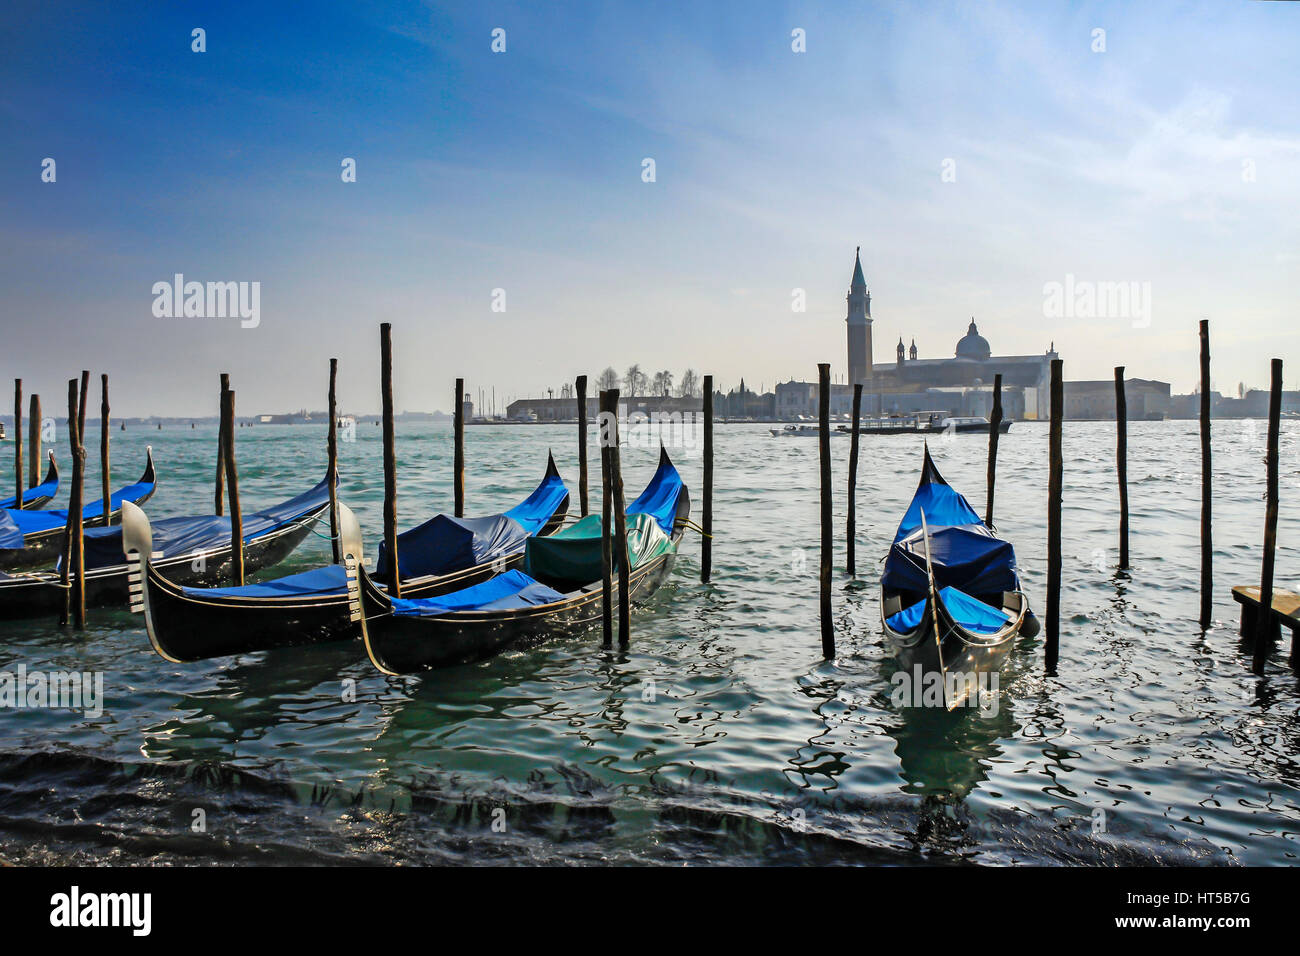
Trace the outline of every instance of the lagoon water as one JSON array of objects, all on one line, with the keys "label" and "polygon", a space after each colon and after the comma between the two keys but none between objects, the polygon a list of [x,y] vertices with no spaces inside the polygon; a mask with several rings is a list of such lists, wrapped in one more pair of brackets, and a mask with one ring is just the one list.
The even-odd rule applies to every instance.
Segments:
[{"label": "lagoon water", "polygon": [[[921,460],[920,436],[864,437],[858,496],[858,581],[844,575],[843,518],[848,438],[835,438],[837,659],[821,660],[818,624],[817,440],[772,438],[764,425],[718,425],[713,583],[698,583],[699,535],[688,535],[669,583],[635,616],[629,649],[602,649],[598,632],[579,633],[468,666],[404,680],[384,677],[350,644],[174,666],[153,654],[138,615],[97,609],[85,633],[38,621],[0,624],[0,670],[102,672],[104,713],[0,708],[0,858],[11,862],[216,863],[1074,863],[1292,864],[1300,850],[1300,688],[1286,661],[1288,638],[1259,679],[1239,641],[1231,585],[1258,582],[1263,523],[1264,422],[1215,423],[1215,626],[1203,633],[1195,623],[1199,605],[1199,445],[1195,421],[1130,425],[1131,572],[1117,574],[1113,423],[1066,423],[1062,637],[1058,675],[1044,675],[1042,639],[1022,639],[1003,674],[995,715],[895,707],[877,609],[879,562],[915,485]],[[467,514],[507,509],[534,486],[552,448],[577,505],[576,427],[508,426],[467,429]],[[1041,614],[1045,579],[1047,426],[1017,422],[1000,444],[996,524],[1016,546],[1027,591]],[[134,479],[152,442],[161,478],[151,517],[210,511],[216,428],[113,431],[116,485]],[[324,425],[260,426],[236,432],[245,509],[268,505],[310,485],[324,472]],[[451,506],[451,429],[399,424],[399,523],[405,528]],[[371,559],[381,530],[380,428],[363,424],[341,449],[341,497],[359,514]],[[1300,428],[1284,423],[1277,585],[1300,589]],[[931,443],[939,469],[983,511],[986,439],[961,435]],[[629,498],[651,477],[658,449],[651,441],[622,453]],[[314,536],[269,578],[328,561],[328,541]],[[674,458],[699,505],[700,448],[672,447]]]}]

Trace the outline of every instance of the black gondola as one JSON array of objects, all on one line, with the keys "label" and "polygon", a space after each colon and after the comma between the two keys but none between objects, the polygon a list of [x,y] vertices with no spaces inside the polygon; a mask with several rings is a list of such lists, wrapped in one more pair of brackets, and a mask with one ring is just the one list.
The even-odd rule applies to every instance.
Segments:
[{"label": "black gondola", "polygon": [[[470,588],[428,599],[392,599],[361,568],[359,573],[363,618],[361,622],[367,655],[378,669],[392,676],[479,661],[511,646],[592,624],[602,618],[602,587],[599,555],[601,516],[591,515],[549,538],[529,540],[523,570],[513,570]],[[632,601],[646,601],[669,574],[690,514],[690,495],[666,452],[662,449],[658,469],[642,494],[628,506],[629,596]]]},{"label": "black gondola", "polygon": [[[11,570],[39,567],[53,561],[62,553],[68,516],[67,509],[45,510],[9,510],[0,511],[0,569]],[[83,508],[83,527],[94,528],[108,524],[119,515],[123,503],[142,504],[151,498],[156,488],[155,469],[150,446],[146,452],[146,467],[139,481],[110,494],[110,515],[104,517],[102,497],[89,500]]]},{"label": "black gondola", "polygon": [[[162,519],[153,523],[152,536],[162,551],[153,556],[153,565],[171,579],[197,585],[214,585],[229,578],[231,566],[231,519],[220,516],[187,516]],[[291,553],[310,532],[312,524],[328,510],[328,485],[324,479],[310,490],[268,509],[243,516],[245,573],[274,565]],[[88,529],[85,535],[85,586],[87,607],[125,605],[129,603],[128,577],[131,569],[123,556],[123,525]],[[15,574],[0,573],[0,621],[55,613],[65,605],[58,570]]]},{"label": "black gondola", "polygon": [[922,676],[937,674],[942,686],[942,700],[949,711],[965,703],[977,688],[980,676],[997,670],[1021,631],[1032,637],[1038,628],[1019,580],[1013,547],[986,527],[966,499],[947,484],[935,466],[926,447],[920,483],[895,535],[881,580],[881,615],[883,628],[903,669],[910,672],[917,668]]},{"label": "black gondola", "polygon": [[[54,453],[51,449],[48,453],[49,466],[44,480],[39,484],[24,490],[23,495],[23,510],[40,509],[56,496],[59,488],[60,481],[58,469],[55,460]],[[0,510],[13,509],[17,502],[17,496],[11,496],[0,501]]]},{"label": "black gondola", "polygon": [[[141,569],[142,594],[137,608],[145,613],[147,633],[156,652],[169,661],[180,662],[361,637],[359,617],[355,610],[356,568],[340,562],[274,580],[238,587],[185,587],[146,559]],[[524,544],[531,536],[551,534],[562,525],[569,506],[569,493],[550,455],[542,482],[523,502],[506,512],[483,518],[461,520],[442,514],[398,536],[399,567],[403,570],[402,593],[415,597],[428,597],[470,586],[517,565],[522,560]],[[143,512],[128,509],[123,549],[148,554],[142,543],[152,536]],[[376,574],[387,573],[387,554],[381,545]],[[360,545],[348,541],[359,564]]]}]

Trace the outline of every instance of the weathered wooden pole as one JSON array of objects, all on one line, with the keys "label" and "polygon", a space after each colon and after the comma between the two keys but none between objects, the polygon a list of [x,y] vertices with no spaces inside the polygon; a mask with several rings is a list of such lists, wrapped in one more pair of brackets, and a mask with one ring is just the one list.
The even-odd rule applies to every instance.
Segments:
[{"label": "weathered wooden pole", "polygon": [[854,383],[852,414],[852,429],[849,462],[846,541],[847,555],[847,571],[850,576],[856,577],[856,484],[859,455],[859,434],[862,391],[862,383]]},{"label": "weathered wooden pole", "polygon": [[110,414],[108,373],[101,373],[101,432],[100,451],[102,506],[105,524],[111,524],[110,516],[112,512],[111,503],[110,472]]},{"label": "weathered wooden pole", "polygon": [[399,561],[397,542],[397,496],[393,399],[392,386],[392,356],[391,323],[382,323],[380,327],[381,361],[381,384],[384,474],[384,540],[389,559],[388,593],[396,598],[401,596]]},{"label": "weathered wooden pole", "polygon": [[1045,660],[1048,673],[1055,674],[1059,651],[1060,594],[1062,568],[1062,539],[1061,516],[1063,488],[1062,422],[1063,416],[1063,361],[1054,358],[1051,363],[1048,516],[1048,573],[1045,630]]},{"label": "weathered wooden pole", "polygon": [[620,646],[628,645],[630,638],[630,595],[625,498],[621,469],[618,422],[618,410],[619,389],[612,389],[610,393],[610,410],[612,414],[610,420],[610,483],[612,491],[611,505],[614,519],[614,537],[611,545],[617,566],[618,576],[618,633]]},{"label": "weathered wooden pole", "polygon": [[[215,501],[214,514],[218,516],[223,515],[224,481],[224,463],[223,456],[224,434],[224,425],[219,424],[215,485]],[[229,373],[220,373],[219,410],[224,408],[224,395],[229,389],[230,378]],[[224,423],[223,417],[220,422]]]},{"label": "weathered wooden pole", "polygon": [[833,627],[831,595],[833,545],[830,434],[830,400],[831,396],[830,367],[829,363],[819,363],[819,428],[821,548],[820,567],[820,619],[823,656],[829,660],[835,656],[835,643]]},{"label": "weathered wooden pole", "polygon": [[1213,603],[1212,485],[1211,413],[1209,320],[1201,320],[1199,324],[1200,344],[1200,429],[1202,456],[1201,560],[1201,594],[1200,625],[1203,630],[1211,624]]},{"label": "weathered wooden pole", "polygon": [[993,523],[997,456],[1003,412],[1001,396],[1002,390],[1002,374],[997,373],[994,380],[992,409],[990,415],[990,425],[986,484],[986,492],[987,496],[985,521],[986,527],[993,528]]},{"label": "weathered wooden pole", "polygon": [[68,425],[72,463],[72,476],[60,582],[65,586],[65,604],[61,624],[73,623],[78,629],[84,629],[85,623],[84,567],[83,512],[85,453],[78,427],[78,384],[76,378],[68,381]]},{"label": "weathered wooden pole", "polygon": [[1116,422],[1117,434],[1116,442],[1117,472],[1120,507],[1119,540],[1119,569],[1126,571],[1129,567],[1129,506],[1127,480],[1127,404],[1124,380],[1125,366],[1115,367]]},{"label": "weathered wooden pole", "polygon": [[703,415],[704,421],[702,529],[701,564],[701,582],[708,583],[711,577],[712,513],[712,506],[714,475],[713,460],[713,375],[703,376]]},{"label": "weathered wooden pole", "polygon": [[14,407],[14,431],[16,496],[15,509],[23,510],[24,477],[22,418],[23,382],[21,378],[15,378]]},{"label": "weathered wooden pole", "polygon": [[465,468],[464,445],[464,417],[463,413],[464,379],[459,377],[455,382],[457,395],[453,419],[454,431],[454,513],[457,518],[464,517],[464,472]]},{"label": "weathered wooden pole", "polygon": [[83,370],[81,374],[78,413],[78,433],[79,443],[84,447],[85,426],[90,375],[89,370]]},{"label": "weathered wooden pole", "polygon": [[34,487],[41,483],[42,433],[41,435],[42,417],[40,398],[38,394],[33,393],[30,398],[29,413],[28,468],[28,487]]},{"label": "weathered wooden pole", "polygon": [[244,582],[244,555],[242,525],[242,514],[239,495],[237,468],[235,454],[235,390],[227,390],[222,397],[225,438],[223,445],[223,456],[231,525],[231,538],[232,582],[234,586],[242,586]]},{"label": "weathered wooden pole", "polygon": [[1262,674],[1274,639],[1281,631],[1273,609],[1275,553],[1279,503],[1279,446],[1283,361],[1275,357],[1271,364],[1271,383],[1266,461],[1266,510],[1264,544],[1259,609],[1257,615],[1253,662],[1253,673]]},{"label": "weathered wooden pole", "polygon": [[579,375],[576,379],[576,386],[578,410],[579,454],[579,483],[580,515],[585,518],[589,512],[589,498],[587,432],[587,375]]},{"label": "weathered wooden pole", "polygon": [[329,491],[330,526],[333,563],[340,563],[342,559],[340,548],[338,524],[337,473],[337,416],[336,381],[338,362],[337,358],[331,358],[329,365],[328,409],[329,419],[327,438],[327,479]]},{"label": "weathered wooden pole", "polygon": [[[603,642],[605,646],[611,646],[613,637],[612,572],[611,524],[612,520],[612,486],[609,449],[610,418],[607,414],[610,410],[609,391],[599,391],[598,442],[601,454],[602,480],[601,544],[602,550],[602,614]],[[612,415],[616,416],[616,401]]]}]

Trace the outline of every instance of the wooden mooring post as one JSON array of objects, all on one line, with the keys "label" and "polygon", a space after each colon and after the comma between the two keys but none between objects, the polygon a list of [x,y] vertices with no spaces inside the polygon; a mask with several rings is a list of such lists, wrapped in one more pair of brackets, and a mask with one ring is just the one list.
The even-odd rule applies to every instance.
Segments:
[{"label": "wooden mooring post", "polygon": [[336,383],[338,363],[337,358],[331,358],[329,364],[328,408],[329,420],[327,436],[327,480],[329,493],[330,531],[333,563],[338,564],[342,559],[339,537],[337,484],[338,480],[337,461],[337,410]]},{"label": "wooden mooring post", "polygon": [[384,479],[384,540],[388,558],[388,593],[394,597],[401,597],[399,558],[397,540],[397,499],[393,395],[392,388],[392,356],[391,323],[380,323],[381,364],[381,385]]},{"label": "wooden mooring post", "polygon": [[222,415],[224,430],[223,457],[231,526],[231,578],[233,586],[242,586],[244,582],[244,552],[242,528],[242,514],[239,495],[237,466],[235,455],[235,391],[228,389],[222,396]]},{"label": "wooden mooring post", "polygon": [[587,375],[578,375],[575,384],[577,399],[578,421],[579,483],[580,517],[586,517],[589,513],[588,441],[587,402]]},{"label": "wooden mooring post", "polygon": [[24,480],[23,437],[22,431],[23,399],[23,383],[21,378],[16,378],[14,396],[14,432],[16,498],[14,509],[23,510]]},{"label": "wooden mooring post", "polygon": [[618,577],[618,639],[620,647],[628,645],[630,638],[630,594],[626,518],[626,507],[621,469],[620,443],[618,421],[618,402],[620,394],[618,388],[609,391],[610,465],[611,508],[613,512],[613,538],[611,546]]},{"label": "wooden mooring post", "polygon": [[[214,515],[219,516],[224,515],[224,462],[223,455],[224,433],[222,428],[219,424],[215,482],[215,492]],[[219,410],[224,407],[224,395],[229,390],[230,378],[229,373],[220,373]]]},{"label": "wooden mooring post", "polygon": [[464,445],[464,378],[457,378],[455,382],[456,396],[453,421],[454,439],[454,517],[459,518],[464,517],[464,472],[465,468]]},{"label": "wooden mooring post", "polygon": [[1200,350],[1200,432],[1202,457],[1201,548],[1201,603],[1199,621],[1203,630],[1209,627],[1212,619],[1213,598],[1212,490],[1210,349],[1208,319],[1199,322]]},{"label": "wooden mooring post", "polygon": [[852,577],[856,577],[856,485],[859,456],[859,437],[862,391],[862,383],[854,383],[852,411],[852,426],[847,493],[846,544],[846,559],[847,573]]},{"label": "wooden mooring post", "polygon": [[[601,457],[602,481],[601,540],[602,574],[602,622],[603,644],[608,647],[612,645],[613,633],[612,576],[612,550],[610,532],[612,516],[612,487],[609,448],[609,431],[610,391],[599,391],[598,441]],[[617,395],[615,391],[614,412],[615,417]]]},{"label": "wooden mooring post", "polygon": [[714,476],[713,421],[713,376],[710,374],[703,377],[703,487],[701,553],[701,583],[709,583],[711,574],[713,511],[712,507]]},{"label": "wooden mooring post", "polygon": [[831,466],[830,439],[830,399],[831,395],[830,364],[818,363],[819,389],[818,395],[819,413],[820,515],[821,539],[820,572],[820,625],[823,656],[828,660],[835,656],[835,642],[833,626],[831,593],[833,549]]},{"label": "wooden mooring post", "polygon": [[68,385],[68,425],[72,467],[71,487],[61,568],[61,583],[65,589],[65,602],[60,624],[72,623],[78,629],[85,629],[84,556],[84,523],[83,510],[85,461],[86,457],[79,429],[78,412],[79,400],[77,379],[70,379]]},{"label": "wooden mooring post", "polygon": [[100,452],[102,509],[106,526],[112,523],[110,464],[110,422],[109,381],[107,373],[101,373],[101,429]]},{"label": "wooden mooring post", "polygon": [[1283,364],[1282,359],[1274,358],[1271,364],[1271,383],[1266,457],[1266,505],[1260,595],[1260,612],[1256,624],[1253,657],[1253,672],[1262,675],[1271,648],[1279,629],[1278,620],[1274,612],[1274,585],[1275,555],[1279,500],[1279,441]]},{"label": "wooden mooring post", "polygon": [[28,463],[28,487],[34,487],[41,483],[42,421],[42,415],[40,398],[38,394],[33,393],[30,398],[29,410]]},{"label": "wooden mooring post", "polygon": [[1062,436],[1063,402],[1063,360],[1053,359],[1051,363],[1048,516],[1048,570],[1045,631],[1045,663],[1048,674],[1055,674],[1059,653],[1060,611],[1060,596],[1062,569],[1062,535],[1063,461]]},{"label": "wooden mooring post", "polygon": [[1127,477],[1127,411],[1126,390],[1124,381],[1125,367],[1119,366],[1114,368],[1116,405],[1116,461],[1120,508],[1119,531],[1119,554],[1118,569],[1125,570],[1129,569],[1129,507]]},{"label": "wooden mooring post", "polygon": [[992,406],[990,416],[990,425],[986,482],[986,503],[985,526],[993,528],[993,520],[998,446],[1003,415],[1002,400],[1002,373],[996,373],[994,381]]},{"label": "wooden mooring post", "polygon": [[78,409],[78,437],[80,444],[84,447],[85,426],[90,375],[89,370],[82,370],[80,381],[80,391]]}]

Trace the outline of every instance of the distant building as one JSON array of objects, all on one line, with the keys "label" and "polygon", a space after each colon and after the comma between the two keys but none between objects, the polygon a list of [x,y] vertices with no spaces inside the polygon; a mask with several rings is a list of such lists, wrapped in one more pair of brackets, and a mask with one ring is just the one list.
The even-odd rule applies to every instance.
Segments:
[{"label": "distant building", "polygon": [[[1116,400],[1114,379],[1095,381],[1069,381],[1064,383],[1064,418],[1071,420],[1114,420],[1116,416]],[[1133,378],[1124,381],[1128,420],[1162,420],[1170,414],[1170,383]]]}]

